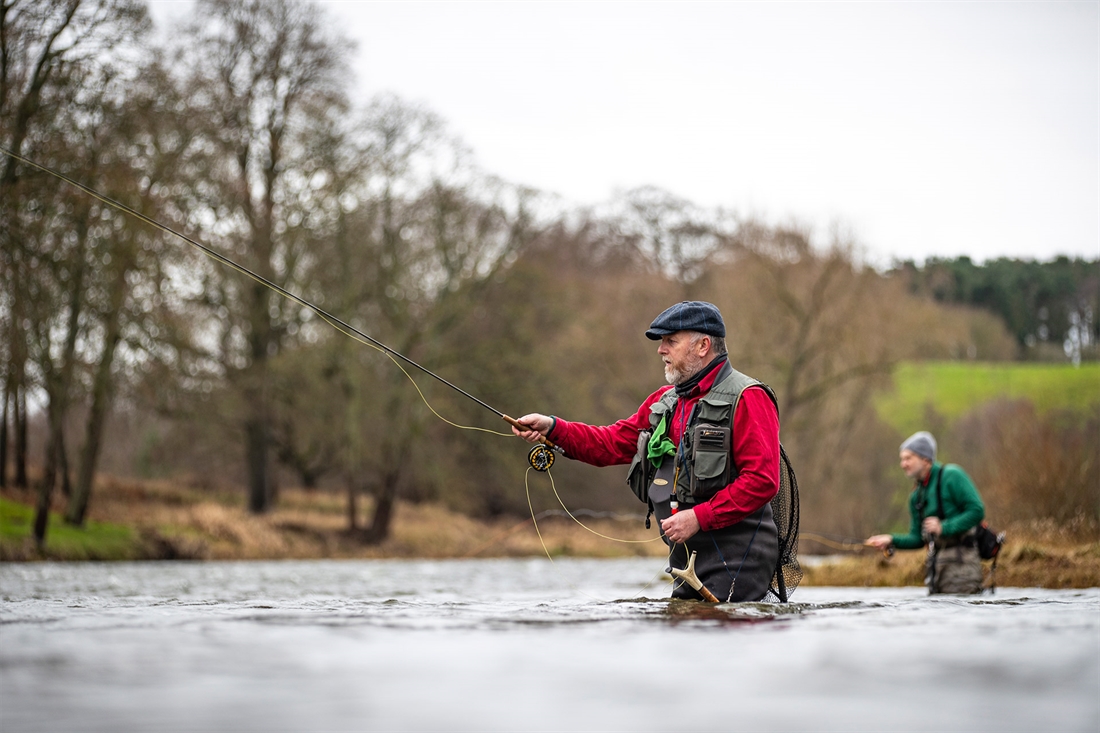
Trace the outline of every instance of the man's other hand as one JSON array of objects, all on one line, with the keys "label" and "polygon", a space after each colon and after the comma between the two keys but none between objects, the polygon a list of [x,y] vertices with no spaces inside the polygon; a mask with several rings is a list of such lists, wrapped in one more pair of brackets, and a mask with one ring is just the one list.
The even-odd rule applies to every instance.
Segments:
[{"label": "man's other hand", "polygon": [[674,543],[683,543],[700,531],[700,524],[692,508],[674,514],[661,522],[661,528],[667,538]]},{"label": "man's other hand", "polygon": [[864,541],[864,545],[876,548],[880,550],[884,550],[890,546],[893,542],[892,536],[888,534],[882,534],[869,537]]}]

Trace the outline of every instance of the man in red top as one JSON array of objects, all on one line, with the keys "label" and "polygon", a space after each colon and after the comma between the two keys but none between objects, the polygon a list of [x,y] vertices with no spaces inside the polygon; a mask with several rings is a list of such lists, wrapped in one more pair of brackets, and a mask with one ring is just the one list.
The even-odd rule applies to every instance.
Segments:
[{"label": "man in red top", "polygon": [[[777,566],[778,542],[770,502],[779,489],[780,454],[778,413],[772,392],[765,385],[732,369],[727,359],[724,322],[716,306],[702,301],[685,301],[668,308],[653,321],[645,336],[660,343],[658,350],[669,386],[659,388],[646,399],[634,415],[607,426],[594,426],[535,413],[517,419],[531,430],[513,432],[533,443],[543,435],[563,449],[566,456],[598,466],[632,463],[628,482],[659,520],[660,531],[670,549],[670,567],[685,568],[692,552],[697,553],[695,568],[700,580],[719,600],[758,601],[767,595]],[[685,584],[675,586],[673,597],[698,598],[702,596]]]}]

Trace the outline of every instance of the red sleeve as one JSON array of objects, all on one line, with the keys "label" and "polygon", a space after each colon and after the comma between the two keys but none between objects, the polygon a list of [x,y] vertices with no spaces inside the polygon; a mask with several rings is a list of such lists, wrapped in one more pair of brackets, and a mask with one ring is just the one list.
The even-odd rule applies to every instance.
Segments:
[{"label": "red sleeve", "polygon": [[666,386],[657,390],[646,399],[633,416],[620,420],[610,426],[594,426],[578,422],[571,422],[555,417],[555,422],[547,437],[563,449],[567,457],[597,466],[619,465],[629,463],[637,451],[637,442],[640,431],[649,427],[650,407],[672,386]]},{"label": "red sleeve", "polygon": [[712,530],[726,527],[738,522],[760,509],[778,493],[779,481],[779,422],[775,406],[761,387],[750,387],[742,393],[734,416],[732,442],[733,463],[739,475],[731,484],[720,490],[707,502],[695,506],[694,510],[703,530]]}]

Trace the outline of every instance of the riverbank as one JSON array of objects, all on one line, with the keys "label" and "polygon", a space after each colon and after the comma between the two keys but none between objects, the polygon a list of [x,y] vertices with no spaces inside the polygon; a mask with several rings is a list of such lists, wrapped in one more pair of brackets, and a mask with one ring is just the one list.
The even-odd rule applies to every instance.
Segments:
[{"label": "riverbank", "polygon": [[[45,550],[39,553],[31,539],[34,493],[6,490],[0,496],[0,561],[37,561],[182,559],[191,560],[532,557],[551,556],[664,558],[666,551],[653,530],[645,530],[640,516],[581,516],[574,519],[559,510],[525,518],[482,521],[451,512],[439,505],[397,503],[390,537],[377,545],[364,543],[362,531],[350,531],[344,496],[295,488],[281,491],[277,509],[260,517],[248,514],[239,491],[219,492],[168,481],[134,481],[106,478],[99,484],[86,528],[69,528],[57,514],[51,515]],[[1057,527],[1049,523],[1005,526],[1009,538],[998,564],[996,583],[1008,587],[1082,588],[1100,586],[1100,538],[1079,528]],[[806,557],[804,584],[820,586],[920,586],[923,581],[923,552],[899,552],[890,559],[867,549],[840,556]],[[802,550],[816,549],[814,542],[802,542]]]},{"label": "riverbank", "polygon": [[[997,527],[1007,532],[1006,542],[998,558],[994,581],[998,587],[1086,588],[1100,586],[1100,540],[1058,528],[1046,521]],[[869,549],[852,555],[823,558],[808,558],[804,566],[806,584],[820,586],[898,587],[923,585],[925,551],[898,551],[891,557],[886,557],[879,551]],[[990,583],[991,562],[985,561],[984,566],[987,588]]]},{"label": "riverbank", "polygon": [[663,545],[652,530],[644,530],[641,516],[605,517],[577,516],[589,531],[560,510],[536,514],[536,520],[511,517],[486,522],[449,511],[438,504],[397,502],[389,538],[378,544],[365,543],[362,529],[369,516],[369,501],[359,500],[357,531],[350,530],[345,496],[338,494],[298,489],[282,489],[275,510],[257,517],[246,510],[241,491],[219,491],[166,481],[136,481],[104,478],[97,487],[87,526],[82,530],[66,526],[59,513],[51,515],[44,552],[37,552],[32,539],[34,492],[5,490],[0,495],[0,561],[182,559],[205,560],[396,558],[446,558],[560,556],[609,557],[664,556]]}]

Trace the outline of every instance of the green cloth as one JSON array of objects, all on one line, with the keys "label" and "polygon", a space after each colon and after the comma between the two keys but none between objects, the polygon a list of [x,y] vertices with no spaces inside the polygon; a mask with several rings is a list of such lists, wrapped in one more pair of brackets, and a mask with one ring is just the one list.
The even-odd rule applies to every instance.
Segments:
[{"label": "green cloth", "polygon": [[675,455],[675,446],[669,438],[667,432],[667,412],[661,416],[660,421],[650,437],[647,448],[647,457],[654,468],[660,468],[666,455]]},{"label": "green cloth", "polygon": [[[953,464],[942,465],[934,462],[928,486],[916,486],[909,498],[911,525],[909,533],[892,535],[894,545],[899,549],[917,549],[925,544],[921,534],[921,526],[924,518],[937,515],[937,501],[936,482],[940,482],[944,508],[942,524],[942,536],[947,537],[960,535],[978,525],[984,517],[984,505],[971,479],[960,466]],[[923,515],[918,510],[918,505],[923,498],[925,503]]]}]

